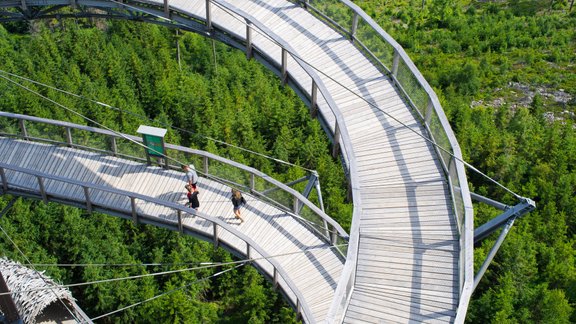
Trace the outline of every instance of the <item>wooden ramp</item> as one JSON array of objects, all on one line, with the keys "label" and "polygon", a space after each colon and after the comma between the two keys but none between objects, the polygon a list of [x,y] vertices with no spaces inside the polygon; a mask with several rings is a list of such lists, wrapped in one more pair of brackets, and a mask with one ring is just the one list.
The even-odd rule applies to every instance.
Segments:
[{"label": "wooden ramp", "polygon": [[[184,232],[203,238],[213,238],[214,228],[211,219],[216,218],[228,224],[232,229],[248,236],[280,265],[305,299],[297,302],[295,294],[288,288],[285,280],[277,275],[278,270],[264,260],[255,260],[256,267],[271,278],[277,277],[278,283],[294,306],[305,302],[316,319],[326,315],[345,260],[330,244],[321,239],[299,220],[277,208],[246,194],[247,207],[241,211],[246,221],[242,223],[234,218],[230,196],[231,188],[220,183],[201,177],[198,183],[201,214],[207,215],[206,219],[186,213],[182,218]],[[184,190],[185,173],[151,166],[110,156],[64,147],[0,137],[0,163],[54,176],[64,180],[68,179],[160,199],[164,201],[184,205],[187,200]],[[93,190],[90,199],[94,209],[132,219],[131,199],[126,195]],[[44,178],[43,184],[48,200],[83,206],[87,204],[82,186]],[[139,200],[135,201],[139,222],[160,225],[178,224],[178,217],[172,208]],[[10,194],[37,195],[40,190],[38,177],[5,168],[4,173]],[[218,230],[218,241],[240,257],[250,253],[251,258],[263,257],[254,249],[247,253],[246,243],[224,227]]]}]

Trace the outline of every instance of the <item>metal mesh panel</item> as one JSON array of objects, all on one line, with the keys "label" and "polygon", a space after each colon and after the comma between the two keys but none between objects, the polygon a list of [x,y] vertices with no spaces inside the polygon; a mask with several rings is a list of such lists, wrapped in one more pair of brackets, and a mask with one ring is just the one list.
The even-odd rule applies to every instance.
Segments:
[{"label": "metal mesh panel", "polygon": [[285,209],[289,210],[293,210],[294,199],[292,195],[289,193],[280,189],[271,191],[265,193],[264,197],[265,197],[284,207]]},{"label": "metal mesh panel", "polygon": [[[449,139],[442,125],[438,116],[433,110],[429,118],[429,128],[432,136],[436,144],[443,148],[443,150],[439,150],[441,159],[447,168],[452,158],[451,154],[453,153],[451,144]],[[445,150],[448,150],[448,152],[444,151]]]},{"label": "metal mesh panel", "polygon": [[298,214],[298,215],[304,219],[306,224],[328,240],[329,240],[329,233],[327,229],[326,225],[323,219],[308,207],[303,205]]},{"label": "metal mesh panel", "polygon": [[272,189],[277,187],[264,179],[260,177],[255,176],[254,179],[254,190],[265,195],[268,191],[269,190],[274,190]]},{"label": "metal mesh panel", "polygon": [[365,20],[359,19],[355,36],[357,40],[361,42],[370,52],[377,59],[381,62],[388,72],[390,72],[390,68],[393,64],[394,48],[379,35]]},{"label": "metal mesh panel", "polygon": [[111,139],[109,136],[88,131],[77,129],[71,129],[72,140],[75,145],[106,151],[111,151]]},{"label": "metal mesh panel", "polygon": [[184,165],[188,165],[193,164],[199,176],[203,176],[205,160],[202,156],[200,156],[190,153],[174,149],[166,148],[166,154],[169,159],[169,165],[174,168],[179,169]]},{"label": "metal mesh panel", "polygon": [[117,141],[117,146],[118,154],[124,155],[130,157],[134,157],[146,160],[145,148],[129,140],[122,138],[117,138],[116,143]]},{"label": "metal mesh panel", "polygon": [[65,128],[59,126],[29,121],[25,121],[26,128],[28,136],[36,138],[49,140],[63,143],[66,142]]},{"label": "metal mesh panel", "polygon": [[414,106],[420,112],[421,116],[425,116],[425,115],[429,100],[429,97],[425,90],[421,85],[413,73],[405,63],[405,62],[400,59],[398,65],[398,69],[396,78]]},{"label": "metal mesh panel", "polygon": [[342,29],[348,32],[350,32],[352,24],[353,11],[347,6],[342,3],[338,0],[312,0],[308,2],[316,9],[321,12],[335,23]]},{"label": "metal mesh panel", "polygon": [[218,179],[223,180],[231,186],[236,187],[241,190],[245,191],[250,188],[250,173],[230,165],[214,160],[210,160],[208,172],[210,176],[216,177]]},{"label": "metal mesh panel", "polygon": [[451,188],[454,199],[455,206],[454,207],[455,212],[458,223],[459,232],[462,233],[462,228],[464,224],[464,220],[463,219],[465,210],[464,205],[460,183],[458,177],[456,164],[453,159],[449,166],[449,173],[451,181],[452,188]]},{"label": "metal mesh panel", "polygon": [[18,120],[10,118],[4,117],[0,117],[0,134],[21,135],[21,131],[18,124]]}]

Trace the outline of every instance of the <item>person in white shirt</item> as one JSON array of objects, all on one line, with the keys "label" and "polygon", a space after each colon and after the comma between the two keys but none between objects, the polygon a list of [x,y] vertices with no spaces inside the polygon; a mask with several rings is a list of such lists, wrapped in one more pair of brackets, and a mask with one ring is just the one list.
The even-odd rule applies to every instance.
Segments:
[{"label": "person in white shirt", "polygon": [[197,188],[198,176],[198,175],[193,164],[189,164],[191,165],[183,165],[183,169],[186,173],[186,177],[187,183],[189,186],[195,190]]}]

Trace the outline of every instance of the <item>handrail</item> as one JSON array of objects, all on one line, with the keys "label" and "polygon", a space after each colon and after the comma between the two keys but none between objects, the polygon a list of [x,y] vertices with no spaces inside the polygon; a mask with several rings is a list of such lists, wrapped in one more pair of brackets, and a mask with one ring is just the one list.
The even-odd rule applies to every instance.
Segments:
[{"label": "handrail", "polygon": [[[10,170],[34,176],[38,179],[39,183],[43,183],[43,179],[48,179],[78,186],[83,188],[85,193],[90,192],[86,188],[109,193],[128,197],[133,201],[137,199],[172,209],[179,213],[183,212],[190,213],[223,228],[240,239],[248,245],[246,251],[253,249],[272,265],[277,273],[281,276],[297,299],[296,303],[302,307],[305,316],[312,314],[308,307],[307,303],[302,303],[305,299],[282,267],[263,249],[250,238],[233,227],[224,221],[216,217],[211,217],[203,213],[175,203],[152,197],[147,196],[133,192],[104,186],[87,182],[80,181],[59,176],[51,175],[46,173],[15,166],[0,162],[0,174],[2,174],[2,186],[4,191],[9,191],[9,184],[4,169]],[[179,226],[185,227],[189,230],[194,232],[196,229],[184,224],[179,224]],[[46,202],[48,200],[46,191],[39,193]],[[132,204],[132,214],[136,215],[135,221],[137,222],[138,213],[134,209],[134,204]],[[219,231],[215,230],[215,234],[214,241],[218,240],[217,233]],[[91,203],[88,195],[86,199],[87,205]],[[244,255],[245,251],[236,251]],[[139,216],[145,218],[143,214]],[[42,185],[40,190],[42,191]]]},{"label": "handrail", "polygon": [[[473,281],[473,209],[460,148],[454,135],[436,94],[409,57],[402,47],[361,9],[349,0],[338,0],[342,4],[350,9],[353,15],[352,24],[349,30],[342,26],[338,25],[336,21],[317,8],[312,3],[321,1],[303,0],[290,0],[300,4],[305,8],[319,14],[331,24],[335,24],[347,34],[356,45],[369,52],[370,56],[385,68],[388,72],[390,77],[404,94],[410,103],[422,118],[424,124],[435,144],[442,138],[435,138],[444,134],[448,140],[453,156],[448,157],[444,156],[445,152],[435,147],[446,175],[450,183],[450,191],[453,198],[453,208],[461,236],[460,245],[461,254],[460,261],[460,297],[456,319],[456,323],[463,323],[471,295],[470,285]],[[391,67],[389,67],[376,56],[356,35],[359,18],[364,22],[383,40],[393,49],[394,53]],[[409,94],[407,86],[399,77],[398,69],[399,61],[403,63],[425,93],[428,99],[427,107],[418,107]],[[334,303],[329,315],[338,318],[340,311]],[[432,123],[435,116],[443,133],[436,133]],[[460,192],[462,207],[454,200]],[[353,243],[354,231],[351,228],[351,236],[350,243]],[[451,169],[454,165],[456,176],[452,175]]]},{"label": "handrail", "polygon": [[[304,204],[334,228],[342,238],[347,239],[348,235],[342,227],[334,220],[300,193],[292,188],[260,171],[253,168],[216,155],[202,150],[193,149],[171,144],[165,144],[166,148],[175,150],[180,152],[192,154],[201,157],[220,162],[249,173],[262,179],[289,194],[300,202]],[[142,142],[142,138],[131,135],[116,133],[108,130],[82,125],[74,124],[69,122],[53,120],[32,116],[4,112],[0,111],[0,117],[4,117],[41,123],[73,129],[81,130],[117,138],[125,137],[133,141]],[[79,147],[81,146],[73,143],[63,142],[59,143]],[[126,157],[141,160],[141,158],[121,154]],[[112,153],[120,155],[118,152],[106,151]],[[251,188],[255,193],[259,193],[255,189]],[[29,138],[28,134],[22,137]],[[95,150],[101,151],[99,148]]]}]

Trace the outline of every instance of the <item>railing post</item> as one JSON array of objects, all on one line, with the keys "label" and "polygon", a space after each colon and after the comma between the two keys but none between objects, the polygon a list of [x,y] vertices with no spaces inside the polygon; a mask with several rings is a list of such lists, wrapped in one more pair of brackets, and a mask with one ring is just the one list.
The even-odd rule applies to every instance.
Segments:
[{"label": "railing post", "polygon": [[214,243],[214,248],[217,249],[219,244],[218,233],[218,225],[215,223],[213,223],[213,227]]},{"label": "railing post", "polygon": [[211,31],[212,27],[211,14],[211,0],[206,0],[206,26],[208,31]]},{"label": "railing post", "polygon": [[135,199],[134,197],[130,197],[131,202],[132,218],[133,221],[136,226],[138,223],[138,219],[136,209]]},{"label": "railing post", "polygon": [[336,245],[337,241],[337,232],[336,228],[332,227],[330,229],[330,241],[331,245]]},{"label": "railing post", "polygon": [[19,121],[20,128],[22,132],[23,137],[27,140],[29,139],[27,131],[25,124],[25,120],[21,119]]},{"label": "railing post", "polygon": [[0,176],[2,181],[2,185],[4,193],[6,193],[8,190],[8,185],[7,178],[5,174],[4,168],[0,168]]},{"label": "railing post", "polygon": [[397,79],[399,63],[400,56],[398,51],[395,48],[394,52],[392,68],[392,74],[394,77],[394,79]]},{"label": "railing post", "polygon": [[288,53],[286,49],[284,48],[282,48],[281,59],[282,64],[281,71],[281,79],[284,86],[287,82],[287,55]]},{"label": "railing post", "polygon": [[295,196],[294,195],[293,207],[293,211],[297,216],[299,212],[299,201],[297,197]]},{"label": "railing post", "polygon": [[66,138],[68,146],[69,147],[73,147],[73,145],[71,129],[70,127],[66,127]]},{"label": "railing post", "polygon": [[274,289],[277,289],[278,287],[278,274],[277,269],[278,268],[274,267],[273,276],[273,285]]},{"label": "railing post", "polygon": [[178,231],[181,233],[183,233],[182,215],[182,211],[181,210],[177,210],[178,222]]},{"label": "railing post", "polygon": [[333,142],[333,146],[332,155],[335,159],[338,156],[339,152],[340,133],[339,126],[338,122],[336,120],[335,127]]},{"label": "railing post", "polygon": [[251,246],[247,243],[246,242],[247,247],[246,250],[247,248],[246,255],[246,259],[250,260],[251,258]]},{"label": "railing post", "polygon": [[43,200],[46,204],[48,203],[47,194],[45,190],[43,179],[42,177],[38,176],[37,176],[40,192]]},{"label": "railing post", "polygon": [[354,42],[357,29],[358,23],[358,15],[355,11],[353,15],[350,37],[352,42]]},{"label": "railing post", "polygon": [[311,93],[310,112],[312,117],[315,118],[317,117],[318,106],[317,105],[317,98],[318,88],[316,83],[313,79],[312,82],[312,86]]},{"label": "railing post", "polygon": [[85,196],[86,204],[88,213],[92,213],[93,210],[91,201],[89,193],[89,188],[84,186],[83,188]]},{"label": "railing post", "polygon": [[169,0],[164,0],[164,13],[166,18],[170,18],[169,4]]},{"label": "railing post", "polygon": [[252,43],[252,30],[250,26],[250,21],[248,20],[246,20],[246,57],[247,59],[251,59],[253,56],[252,50],[253,52]]},{"label": "railing post", "polygon": [[255,176],[252,172],[250,175],[250,188],[251,192],[254,192],[255,186]]},{"label": "railing post", "polygon": [[113,156],[117,156],[118,151],[117,146],[116,137],[112,136],[111,139],[111,148],[113,155]]},{"label": "railing post", "polygon": [[206,176],[210,173],[208,173],[209,169],[209,161],[208,157],[205,156],[203,159],[203,171]]},{"label": "railing post", "polygon": [[302,317],[302,310],[300,299],[297,299],[296,308],[297,315],[297,319],[301,319]]}]

